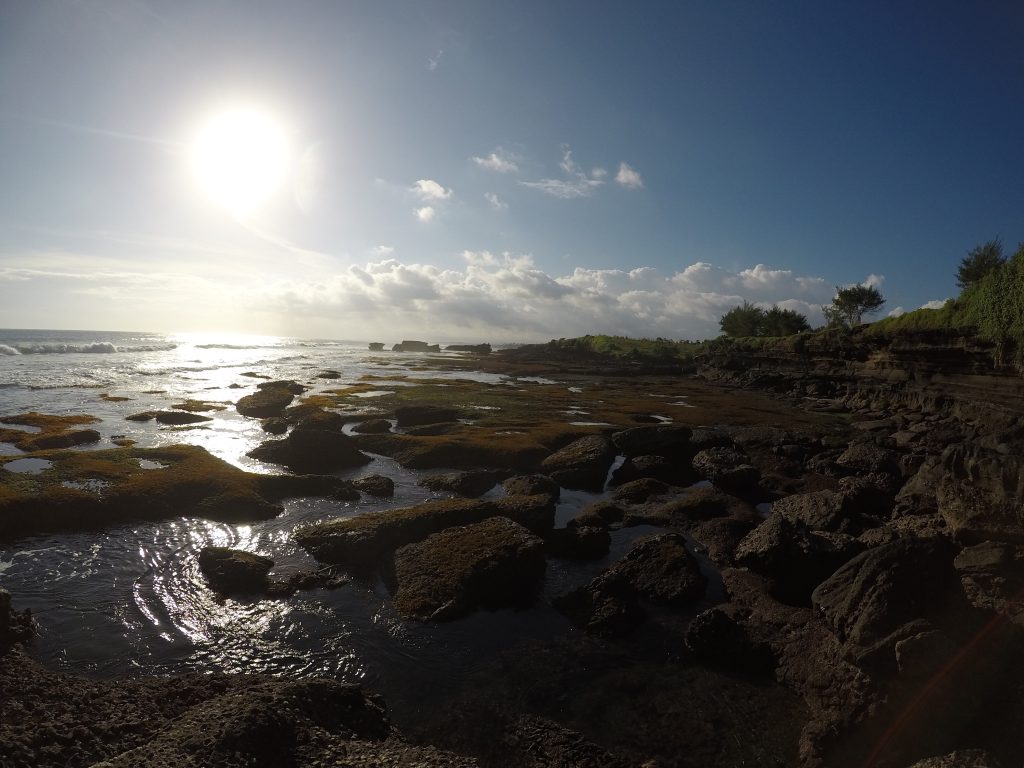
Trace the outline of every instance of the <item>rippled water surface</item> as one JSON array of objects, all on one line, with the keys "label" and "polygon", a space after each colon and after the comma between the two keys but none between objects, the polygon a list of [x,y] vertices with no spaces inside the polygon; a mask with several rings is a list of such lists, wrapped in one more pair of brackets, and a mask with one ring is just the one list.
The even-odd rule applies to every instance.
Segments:
[{"label": "rippled water surface", "polygon": [[[549,606],[548,599],[590,579],[649,530],[633,529],[614,533],[612,553],[602,562],[588,563],[549,562],[544,596],[531,611],[482,613],[445,625],[400,621],[382,584],[353,582],[338,589],[301,592],[289,599],[217,599],[198,572],[196,553],[207,545],[238,547],[274,558],[273,577],[315,567],[315,562],[291,541],[292,529],[317,520],[415,503],[436,496],[416,485],[417,475],[382,456],[369,465],[348,475],[386,474],[396,482],[395,500],[347,502],[305,498],[287,500],[281,517],[248,525],[231,525],[190,518],[124,526],[99,532],[37,536],[0,547],[0,584],[14,594],[18,606],[31,608],[42,630],[32,649],[39,659],[100,676],[219,669],[228,671],[328,675],[362,682],[383,693],[393,707],[413,712],[457,687],[466,674],[521,641],[570,631],[567,621]],[[240,417],[233,407],[210,413],[214,421],[179,429],[125,420],[126,415],[149,409],[163,409],[187,397],[231,404],[261,381],[244,373],[297,380],[325,390],[357,382],[364,374],[444,377],[444,373],[419,369],[420,354],[368,353],[364,344],[261,338],[168,337],[155,335],[0,331],[0,417],[32,410],[53,414],[86,413],[100,417],[101,447],[110,447],[109,439],[125,435],[144,447],[183,442],[201,445],[219,457],[252,471],[278,471],[243,455],[266,437],[257,420]],[[557,511],[561,525],[596,495],[566,492]],[[450,376],[500,383],[504,376],[458,373]],[[316,379],[317,372],[329,369],[341,372],[341,379]],[[129,398],[123,402],[100,399],[100,393]]]}]

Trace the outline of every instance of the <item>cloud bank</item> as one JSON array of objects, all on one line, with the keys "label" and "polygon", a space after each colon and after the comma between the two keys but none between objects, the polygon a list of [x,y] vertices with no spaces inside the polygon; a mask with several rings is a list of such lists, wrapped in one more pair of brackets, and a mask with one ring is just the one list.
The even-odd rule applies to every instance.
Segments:
[{"label": "cloud bank", "polygon": [[446,269],[389,258],[351,267],[329,278],[306,282],[283,282],[268,286],[248,298],[265,311],[287,313],[291,318],[327,319],[353,337],[356,327],[364,338],[402,335],[439,340],[542,341],[552,337],[604,333],[644,337],[699,338],[718,336],[718,319],[729,309],[745,300],[768,306],[774,303],[807,314],[813,325],[822,323],[820,305],[829,302],[834,288],[825,279],[759,265],[735,273],[700,261],[670,275],[648,266],[629,270],[576,268],[566,275],[552,275],[538,268],[531,257],[466,250],[463,268]]}]

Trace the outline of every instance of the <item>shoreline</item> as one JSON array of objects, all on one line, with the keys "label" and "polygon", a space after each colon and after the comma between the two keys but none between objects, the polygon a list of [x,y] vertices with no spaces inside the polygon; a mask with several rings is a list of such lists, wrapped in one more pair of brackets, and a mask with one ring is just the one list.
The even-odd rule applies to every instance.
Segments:
[{"label": "shoreline", "polygon": [[[345,425],[395,416],[398,408],[434,408],[426,381],[374,400],[375,413],[351,405],[367,388],[326,395],[320,391],[285,420],[288,433],[308,436],[274,448],[280,456],[300,462],[304,448],[349,444],[354,450],[388,454],[418,475],[447,477],[438,488],[457,488],[473,470],[537,472],[560,477],[563,488],[605,479],[614,456],[625,457],[613,486],[563,528],[533,527],[521,546],[507,550],[510,564],[532,562],[539,546],[548,564],[593,559],[609,533],[640,525],[682,535],[687,547],[674,549],[661,536],[632,560],[622,558],[557,602],[576,627],[568,633],[506,653],[498,666],[474,670],[446,709],[413,724],[412,740],[472,756],[484,765],[499,764],[497,754],[469,733],[485,727],[524,764],[555,764],[552,751],[530,763],[529,732],[550,751],[570,743],[576,765],[587,759],[673,765],[673,754],[706,755],[702,764],[907,765],[975,743],[957,740],[960,726],[993,717],[989,706],[953,715],[926,702],[910,716],[899,713],[989,617],[1011,609],[1011,621],[984,640],[993,660],[1019,646],[1004,565],[1014,545],[993,522],[966,515],[958,528],[951,512],[929,508],[928,490],[944,492],[948,446],[970,429],[961,409],[910,412],[903,396],[888,414],[877,396],[868,402],[857,392],[807,394],[806,370],[789,383],[803,388],[798,401],[815,412],[728,385],[686,379],[688,407],[674,406],[671,425],[638,423],[640,389],[676,396],[683,380],[606,361],[511,360],[493,354],[477,365],[487,371],[538,376],[559,366],[560,390],[601,401],[600,424],[553,426],[551,414],[565,410],[550,385],[539,384],[524,397],[482,383],[466,384],[457,392],[463,403],[499,411],[474,410],[471,424],[434,411],[422,425],[389,423],[386,433],[345,433]],[[384,539],[369,567],[384,571],[392,596],[437,588],[414,577],[419,564],[469,544],[443,538],[458,530],[482,531],[484,559],[506,536],[480,527],[489,516],[544,515],[542,501],[497,508],[487,500],[447,520],[431,509],[409,522],[388,508],[370,514],[414,532]],[[1016,679],[992,680],[990,666],[970,658],[933,683],[958,702],[983,683],[1005,691]],[[694,612],[692,579],[678,576],[695,553],[722,586],[722,596]],[[444,581],[463,611],[475,612],[472,559]],[[882,576],[927,599],[919,614],[869,585]],[[753,738],[728,747],[730,730],[709,734],[703,724],[724,717]],[[988,749],[1004,759],[1016,752],[992,727],[982,729]],[[494,434],[515,425],[524,433],[496,452]],[[344,531],[325,530],[319,538],[371,534],[350,522]],[[921,582],[899,565],[908,558],[932,580]],[[960,457],[985,471],[985,456]],[[775,502],[768,516],[753,507],[761,501]],[[642,726],[629,707],[647,712]],[[733,703],[724,711],[714,703],[723,697]],[[845,601],[862,594],[855,611]],[[775,732],[761,728],[774,716]],[[899,731],[881,737],[894,721]]]}]

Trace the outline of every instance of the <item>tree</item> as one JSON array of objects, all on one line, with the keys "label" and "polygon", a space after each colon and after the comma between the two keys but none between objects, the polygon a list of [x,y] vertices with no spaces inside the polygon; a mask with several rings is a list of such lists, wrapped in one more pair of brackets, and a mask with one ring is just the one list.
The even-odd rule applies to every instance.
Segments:
[{"label": "tree", "polygon": [[879,309],[885,304],[885,300],[876,287],[858,284],[847,288],[836,287],[836,293],[831,306],[822,307],[827,326],[841,326],[852,327],[860,324],[864,315],[873,313]]},{"label": "tree", "polygon": [[1005,263],[1002,244],[1000,240],[996,238],[974,248],[963,258],[957,271],[957,283],[963,290],[975,283]]},{"label": "tree", "polygon": [[755,305],[744,300],[743,304],[735,307],[727,312],[720,320],[721,329],[726,335],[734,337],[744,337],[761,335],[761,331],[764,311]]},{"label": "tree", "polygon": [[720,327],[725,334],[734,337],[771,336],[789,336],[809,329],[807,318],[799,313],[773,305],[768,311],[744,300],[742,305],[733,308],[720,319]]},{"label": "tree", "polygon": [[810,326],[805,316],[793,310],[786,309],[773,305],[770,309],[764,312],[762,320],[762,333],[766,336],[788,336],[809,330]]}]

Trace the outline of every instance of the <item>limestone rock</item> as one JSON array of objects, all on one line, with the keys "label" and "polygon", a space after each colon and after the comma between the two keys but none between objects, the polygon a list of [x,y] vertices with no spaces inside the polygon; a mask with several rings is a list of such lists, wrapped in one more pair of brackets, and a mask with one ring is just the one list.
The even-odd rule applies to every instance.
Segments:
[{"label": "limestone rock", "polygon": [[438,621],[458,618],[477,609],[522,608],[532,604],[545,568],[542,540],[507,518],[495,517],[473,525],[452,528],[428,537],[422,542],[405,546],[395,552],[396,609],[403,617]]},{"label": "limestone rock", "polygon": [[611,440],[601,435],[590,435],[576,440],[546,458],[541,464],[542,470],[563,487],[599,491],[603,489],[609,468],[615,456],[615,450]]}]

